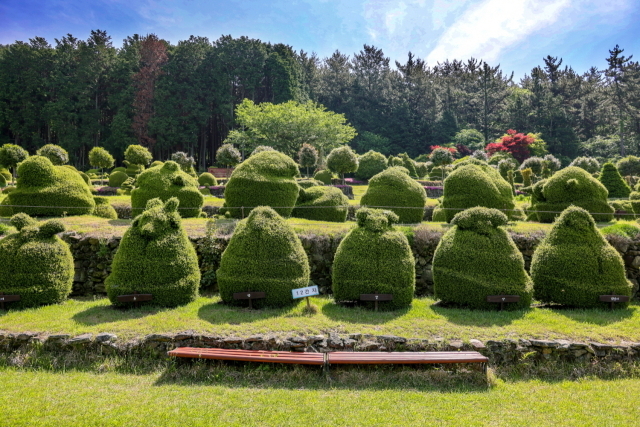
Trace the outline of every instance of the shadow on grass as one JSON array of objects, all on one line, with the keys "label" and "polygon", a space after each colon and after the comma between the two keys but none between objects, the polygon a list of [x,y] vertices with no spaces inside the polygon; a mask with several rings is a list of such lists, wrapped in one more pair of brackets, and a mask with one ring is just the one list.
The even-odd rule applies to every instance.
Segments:
[{"label": "shadow on grass", "polygon": [[278,317],[284,316],[296,308],[296,304],[285,308],[274,309],[272,308],[248,309],[248,305],[245,307],[226,304],[221,301],[217,302],[204,305],[198,310],[198,316],[203,320],[213,324],[225,324],[238,325],[244,323],[248,323]]},{"label": "shadow on grass", "polygon": [[494,326],[506,326],[517,320],[521,319],[532,309],[510,310],[499,311],[495,310],[473,310],[465,308],[451,307],[445,306],[435,303],[430,306],[433,312],[446,318],[448,322],[460,325],[485,327]]},{"label": "shadow on grass", "polygon": [[102,306],[95,306],[87,309],[72,316],[72,319],[81,324],[89,326],[107,323],[137,319],[147,316],[156,314],[165,308],[150,305],[137,308],[124,308],[114,307],[110,305]]},{"label": "shadow on grass", "polygon": [[620,322],[633,317],[635,312],[639,309],[638,305],[631,305],[627,308],[621,309],[583,309],[559,306],[554,306],[549,309],[576,322],[585,323],[601,326],[606,326]]},{"label": "shadow on grass", "polygon": [[322,312],[326,317],[336,321],[341,321],[355,323],[375,325],[383,324],[396,319],[405,315],[410,311],[410,307],[394,310],[384,310],[382,307],[383,303],[380,303],[379,311],[374,311],[374,309],[355,303],[350,304],[342,303],[338,304],[334,302],[328,302],[322,306]]}]

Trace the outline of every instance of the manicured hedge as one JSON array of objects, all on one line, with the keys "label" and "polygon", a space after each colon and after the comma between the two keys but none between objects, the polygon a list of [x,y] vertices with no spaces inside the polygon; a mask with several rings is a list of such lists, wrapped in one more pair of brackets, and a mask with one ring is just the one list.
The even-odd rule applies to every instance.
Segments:
[{"label": "manicured hedge", "polygon": [[11,217],[11,224],[19,231],[0,239],[0,290],[6,294],[16,294],[21,296],[21,301],[11,303],[11,308],[22,308],[63,302],[71,292],[74,274],[74,262],[69,246],[55,235],[65,230],[64,225],[58,220],[51,220],[39,224],[33,219],[22,212]]},{"label": "manicured hedge", "polygon": [[95,216],[110,219],[117,219],[118,217],[114,207],[110,203],[108,197],[100,196],[94,196],[94,200],[96,205],[93,214]]},{"label": "manicured hedge", "polygon": [[316,186],[323,186],[324,184],[323,182],[315,179],[298,179],[297,182],[300,187],[304,189],[307,189]]},{"label": "manicured hedge", "polygon": [[371,150],[359,157],[359,165],[358,169],[355,173],[356,177],[363,180],[368,180],[375,175],[385,170],[388,166],[388,161],[384,154]]},{"label": "manicured hedge", "polygon": [[158,198],[148,201],[146,208],[142,214],[135,218],[130,228],[125,232],[112,263],[112,271],[105,281],[108,296],[113,305],[124,305],[116,300],[118,295],[137,293],[151,293],[154,299],[148,304],[170,307],[186,304],[196,299],[201,278],[197,254],[184,229],[178,212],[179,200],[175,196],[164,203]]},{"label": "manicured hedge", "polygon": [[608,198],[628,198],[631,192],[631,189],[622,177],[616,167],[613,163],[608,162],[603,165],[600,175],[597,179],[608,189]]},{"label": "manicured hedge", "polygon": [[326,169],[319,171],[314,175],[314,179],[322,182],[326,185],[331,185],[331,180],[336,176],[330,170]]},{"label": "manicured hedge", "polygon": [[[220,266],[216,274],[221,297],[224,302],[237,305],[246,305],[247,301],[237,301],[233,299],[233,292],[266,292],[266,298],[253,301],[255,307],[269,306],[279,307],[291,304],[293,300],[291,290],[308,286],[310,277],[310,269],[308,259],[300,241],[294,231],[276,211],[269,207],[262,206],[254,208],[249,217],[239,222],[221,258]],[[255,156],[259,156],[273,152],[263,152]]]},{"label": "manicured hedge", "polygon": [[614,210],[607,202],[608,191],[603,184],[582,168],[571,166],[557,172],[548,179],[537,182],[532,188],[531,209],[534,213],[534,218],[541,222],[552,222],[559,214],[571,205],[582,207],[591,213],[596,221],[607,222],[612,220]]},{"label": "manicured hedge", "polygon": [[[401,232],[392,227],[399,219],[397,215],[388,210],[361,208],[356,213],[358,226],[350,231],[340,243],[333,262],[332,287],[335,301],[359,301],[361,294],[384,293],[393,295],[393,300],[378,304],[380,309],[396,309],[409,306],[412,302],[415,286],[415,262],[407,237]],[[369,302],[370,307],[375,303]]]},{"label": "manicured hedge", "polygon": [[204,199],[198,188],[198,184],[197,180],[182,170],[176,162],[168,161],[161,166],[157,166],[146,170],[139,175],[136,182],[136,187],[131,192],[132,213],[134,217],[141,213],[149,200],[156,198],[166,201],[175,196],[180,202],[179,214],[184,218],[191,217],[198,217],[201,213],[201,209],[204,203]]},{"label": "manicured hedge", "polygon": [[515,207],[511,185],[501,177],[498,171],[480,160],[472,159],[465,162],[457,164],[443,183],[444,187],[442,205],[448,223],[452,220],[455,215],[465,209],[480,206],[502,210],[507,216],[512,216]]},{"label": "manicured hedge", "polygon": [[[294,178],[299,174],[297,165],[291,158],[277,151],[264,151],[252,156],[236,167],[226,185],[224,211],[237,218],[246,217],[255,206],[271,206],[281,215],[286,217],[290,216],[298,196],[300,188]],[[244,211],[239,207],[244,207]]]},{"label": "manicured hedge", "polygon": [[371,178],[368,188],[361,200],[361,205],[365,206],[388,208],[393,211],[398,215],[400,223],[421,223],[424,213],[424,208],[427,198],[424,187],[414,180],[400,168],[396,167],[391,167]]},{"label": "manicured hedge", "polygon": [[508,219],[506,215],[498,210],[481,207],[475,207],[456,214],[451,222],[452,226],[443,236],[435,250],[433,262],[433,275],[435,296],[444,302],[472,308],[485,309],[495,309],[495,305],[485,301],[488,295],[520,295],[520,303],[508,304],[506,308],[513,309],[530,307],[533,289],[532,282],[525,270],[523,256],[503,226],[507,224]]},{"label": "manicured hedge", "polygon": [[216,179],[215,176],[210,173],[206,172],[201,174],[198,178],[198,183],[202,186],[217,186],[218,184]]},{"label": "manicured hedge", "polygon": [[126,172],[122,171],[113,171],[109,176],[109,186],[112,187],[121,187],[121,186],[129,177]]},{"label": "manicured hedge", "polygon": [[91,191],[78,172],[65,166],[54,166],[49,159],[41,156],[32,156],[22,162],[18,168],[18,179],[16,189],[11,192],[1,204],[6,205],[19,205],[25,207],[6,207],[2,209],[3,215],[7,216],[21,212],[34,216],[55,216],[92,214],[95,204]]},{"label": "manicured hedge", "polygon": [[[591,215],[583,208],[572,206],[562,212],[546,237],[537,247],[532,257],[531,274],[534,284],[535,298],[539,301],[586,308],[606,306],[598,300],[600,295],[624,295],[631,296],[632,285],[626,278],[624,263],[616,249],[611,246],[598,230]],[[627,307],[627,303],[621,304],[617,307]]]},{"label": "manicured hedge", "polygon": [[328,186],[314,186],[307,189],[301,189],[299,195],[296,205],[292,213],[293,217],[303,218],[312,220],[338,222],[342,222],[346,221],[348,210],[349,200],[339,188]]}]

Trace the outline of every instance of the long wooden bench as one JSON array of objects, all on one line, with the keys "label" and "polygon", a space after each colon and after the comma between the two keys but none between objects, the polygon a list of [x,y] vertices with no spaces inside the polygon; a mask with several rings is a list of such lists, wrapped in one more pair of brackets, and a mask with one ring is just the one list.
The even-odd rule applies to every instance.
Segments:
[{"label": "long wooden bench", "polygon": [[188,358],[194,358],[238,361],[255,362],[280,363],[296,364],[319,365],[324,365],[325,361],[324,354],[320,353],[293,352],[287,351],[271,351],[249,350],[224,349],[212,348],[202,348],[182,347],[168,352],[169,356]]}]

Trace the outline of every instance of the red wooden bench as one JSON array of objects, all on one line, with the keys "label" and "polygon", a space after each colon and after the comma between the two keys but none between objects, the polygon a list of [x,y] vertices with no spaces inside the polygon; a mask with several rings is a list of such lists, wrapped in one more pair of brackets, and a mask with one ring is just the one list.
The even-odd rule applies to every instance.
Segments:
[{"label": "red wooden bench", "polygon": [[188,358],[193,358],[257,362],[280,363],[318,365],[324,365],[325,361],[324,354],[320,353],[293,352],[287,351],[270,351],[248,350],[225,349],[213,348],[200,348],[182,347],[168,352],[169,356]]}]

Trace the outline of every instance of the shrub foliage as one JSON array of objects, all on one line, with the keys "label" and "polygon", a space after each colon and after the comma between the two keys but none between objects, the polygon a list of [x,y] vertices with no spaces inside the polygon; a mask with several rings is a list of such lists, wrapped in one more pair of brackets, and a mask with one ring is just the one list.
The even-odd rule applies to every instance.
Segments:
[{"label": "shrub foliage", "polygon": [[368,180],[377,174],[385,170],[388,165],[388,159],[382,154],[372,150],[359,157],[359,165],[355,175],[358,179]]},{"label": "shrub foliage", "polygon": [[597,179],[608,189],[608,197],[613,198],[628,198],[631,192],[631,189],[624,180],[616,167],[613,163],[608,162],[603,165],[600,175]]},{"label": "shrub foliage", "polygon": [[346,221],[348,210],[349,200],[339,188],[328,186],[313,186],[307,189],[301,189],[292,216],[295,217],[321,221],[342,222]]},{"label": "shrub foliage", "polygon": [[410,177],[402,168],[396,167],[391,167],[371,178],[368,189],[361,199],[361,205],[373,207],[388,207],[398,215],[400,223],[421,223],[424,213],[424,208],[427,198],[424,187]]}]

